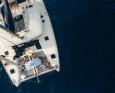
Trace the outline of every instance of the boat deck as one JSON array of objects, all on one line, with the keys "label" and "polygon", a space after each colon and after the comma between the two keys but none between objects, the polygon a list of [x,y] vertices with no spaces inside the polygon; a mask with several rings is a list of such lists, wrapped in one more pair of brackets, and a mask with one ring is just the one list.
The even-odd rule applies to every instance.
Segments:
[{"label": "boat deck", "polygon": [[[30,0],[35,2],[33,2],[33,7],[29,7],[28,10],[29,10],[28,14],[31,18],[31,15],[33,15],[31,19],[29,18],[28,17],[28,21],[31,21],[30,23],[32,24],[29,25],[24,25],[26,26],[30,26],[32,30],[29,32],[33,32],[31,33],[30,33],[26,31],[22,31],[18,32],[18,31],[15,33],[21,37],[23,37],[24,35],[25,38],[21,38],[21,41],[19,41],[20,39],[18,37],[11,34],[8,34],[8,35],[1,33],[4,35],[2,36],[7,36],[8,40],[7,38],[8,41],[5,41],[4,38],[0,38],[1,41],[0,46],[1,51],[0,52],[1,55],[6,55],[4,56],[12,62],[7,64],[6,64],[7,62],[6,61],[2,61],[4,67],[10,78],[15,86],[19,86],[21,83],[25,81],[41,75],[55,70],[58,71],[60,70],[59,58],[56,41],[52,26],[46,9],[44,4],[42,0]],[[35,25],[33,23],[36,23],[34,22],[32,20],[34,16],[37,26],[35,28]],[[8,50],[8,55],[3,54],[5,53],[3,52],[7,52]],[[37,22],[36,20],[36,16],[37,16],[39,20]],[[21,20],[20,20],[19,24],[24,22]],[[25,41],[26,36],[29,39]],[[22,4],[18,5],[20,6],[20,7],[24,5]],[[35,38],[33,38],[33,34],[35,34]],[[24,16],[24,21],[26,18],[26,16]],[[11,64],[13,62],[17,64]],[[38,35],[36,37],[36,34],[40,34]],[[16,38],[19,39],[19,40],[14,39]],[[28,23],[28,22],[25,21],[25,23]],[[16,22],[16,26],[18,25]],[[38,30],[36,29],[37,27],[38,29]],[[26,14],[26,11],[25,12]],[[20,27],[19,28],[20,30]]]}]

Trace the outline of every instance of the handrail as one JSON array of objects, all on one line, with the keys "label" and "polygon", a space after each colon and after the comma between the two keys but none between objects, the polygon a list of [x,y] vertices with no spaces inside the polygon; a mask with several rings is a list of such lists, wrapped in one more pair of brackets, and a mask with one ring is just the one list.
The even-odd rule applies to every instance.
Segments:
[{"label": "handrail", "polygon": [[18,65],[12,61],[11,61],[8,59],[0,55],[0,60],[2,60],[14,65],[18,67]]}]

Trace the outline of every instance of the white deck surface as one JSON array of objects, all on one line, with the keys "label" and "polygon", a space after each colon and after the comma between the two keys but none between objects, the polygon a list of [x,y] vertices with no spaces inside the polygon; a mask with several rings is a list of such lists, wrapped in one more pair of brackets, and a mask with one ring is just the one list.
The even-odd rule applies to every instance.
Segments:
[{"label": "white deck surface", "polygon": [[[32,8],[34,9],[30,9],[28,13],[29,13],[29,17],[30,21],[29,26],[30,32],[27,32],[29,33],[25,35],[24,40],[20,40],[20,39],[14,36],[13,36],[10,34],[6,35],[8,34],[5,32],[3,33],[2,34],[3,30],[1,30],[2,32],[1,36],[5,36],[4,38],[0,37],[1,42],[0,43],[0,54],[3,55],[5,51],[9,51],[9,55],[5,58],[7,58],[11,60],[13,60],[13,57],[15,54],[14,50],[9,46],[12,46],[14,42],[15,44],[19,44],[30,40],[34,37],[37,37],[41,45],[43,50],[49,61],[54,67],[56,66],[58,67],[44,72],[42,73],[41,74],[41,75],[51,71],[54,70],[55,70],[59,71],[60,69],[59,58],[58,53],[57,46],[54,34],[52,27],[52,26],[49,19],[48,14],[45,7],[43,2],[41,1],[43,0],[37,0],[37,2],[36,4],[36,0],[34,0],[35,2],[33,3],[37,6]],[[17,86],[22,82],[26,80],[27,79],[23,80],[20,80],[20,75],[19,68],[13,65],[9,65],[8,67],[5,67],[6,71],[8,74],[10,78],[15,84]],[[16,73],[12,74],[10,73],[10,69],[14,69]],[[46,42],[44,38],[45,37],[48,36],[49,38],[48,42],[47,40]],[[56,58],[52,59],[51,56],[53,54],[55,54]],[[40,18],[41,15],[43,15],[43,19]],[[42,24],[42,20],[45,20],[44,24],[43,22]],[[9,39],[7,40],[4,39],[6,38],[7,39]],[[22,34],[21,31],[20,34]],[[9,40],[10,40],[9,42],[8,40]],[[11,43],[12,41],[13,43]],[[34,75],[33,77],[35,77]],[[31,76],[30,78],[32,78]]]}]

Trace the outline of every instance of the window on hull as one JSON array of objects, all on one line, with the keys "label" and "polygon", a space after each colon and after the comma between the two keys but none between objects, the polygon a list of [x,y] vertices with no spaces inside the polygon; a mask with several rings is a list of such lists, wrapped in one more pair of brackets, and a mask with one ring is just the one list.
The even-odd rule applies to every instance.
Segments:
[{"label": "window on hull", "polygon": [[19,4],[25,2],[27,0],[17,0],[15,1]]}]

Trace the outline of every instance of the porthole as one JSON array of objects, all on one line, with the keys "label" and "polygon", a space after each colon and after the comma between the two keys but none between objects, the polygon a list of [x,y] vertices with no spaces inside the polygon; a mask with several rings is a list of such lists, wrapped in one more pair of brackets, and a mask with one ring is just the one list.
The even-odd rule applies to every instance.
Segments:
[{"label": "porthole", "polygon": [[43,24],[45,21],[46,20],[42,20]]},{"label": "porthole", "polygon": [[5,51],[5,55],[8,55],[10,53],[7,51]]}]

